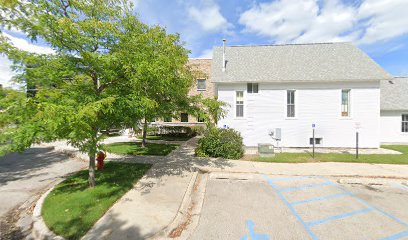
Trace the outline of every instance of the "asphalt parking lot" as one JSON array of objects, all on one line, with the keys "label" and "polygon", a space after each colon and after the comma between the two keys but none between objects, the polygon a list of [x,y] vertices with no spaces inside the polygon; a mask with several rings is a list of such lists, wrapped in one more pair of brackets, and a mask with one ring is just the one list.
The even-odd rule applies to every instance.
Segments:
[{"label": "asphalt parking lot", "polygon": [[269,239],[346,239],[350,240],[359,239],[408,239],[408,187],[406,181],[394,179],[366,179],[332,178],[313,176],[279,176],[255,174],[222,174],[212,173],[208,179],[198,225],[191,236],[192,239],[254,239],[258,240]]}]

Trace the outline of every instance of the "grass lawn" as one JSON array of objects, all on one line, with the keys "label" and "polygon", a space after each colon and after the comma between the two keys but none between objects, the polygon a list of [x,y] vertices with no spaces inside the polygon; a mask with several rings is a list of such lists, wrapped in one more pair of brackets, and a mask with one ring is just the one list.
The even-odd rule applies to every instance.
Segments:
[{"label": "grass lawn", "polygon": [[[147,140],[156,140],[173,141],[186,141],[190,139],[192,137],[182,136],[173,136],[164,135],[160,136],[147,136]],[[136,137],[139,139],[143,139],[143,137],[141,136]]]},{"label": "grass lawn", "polygon": [[64,181],[56,186],[54,190],[48,195],[44,202],[42,210],[42,215],[47,226],[55,233],[68,239],[80,239],[95,223],[98,219],[102,217],[112,204],[133,187],[133,184],[143,176],[150,167],[148,164],[138,164],[111,162],[106,162],[104,172],[96,171],[96,188],[88,188],[88,170],[81,171],[69,177]]},{"label": "grass lawn", "polygon": [[358,159],[355,158],[355,154],[337,153],[316,153],[314,160],[311,153],[278,153],[273,157],[250,157],[245,160],[267,162],[292,163],[317,162],[357,162],[372,163],[395,164],[408,164],[408,145],[383,145],[382,148],[390,149],[402,152],[404,154],[360,154]]},{"label": "grass lawn", "polygon": [[178,145],[172,144],[147,143],[146,147],[142,148],[140,142],[118,142],[120,143],[115,143],[104,145],[105,149],[109,152],[117,154],[134,155],[156,155],[163,156],[167,155],[172,151],[178,147]]}]

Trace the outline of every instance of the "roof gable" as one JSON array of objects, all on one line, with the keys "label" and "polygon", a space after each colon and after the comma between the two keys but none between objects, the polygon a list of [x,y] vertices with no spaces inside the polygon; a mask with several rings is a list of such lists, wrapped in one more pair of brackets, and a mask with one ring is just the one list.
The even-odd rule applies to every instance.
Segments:
[{"label": "roof gable", "polygon": [[381,95],[381,110],[408,110],[408,77],[397,77],[387,81],[381,81],[380,87]]},{"label": "roof gable", "polygon": [[256,46],[234,46],[226,47],[226,71],[222,72],[222,47],[215,47],[213,53],[212,78],[214,82],[273,82],[296,81],[363,81],[389,79],[392,77],[362,51],[350,43],[321,43],[317,44],[300,44],[278,45]]}]

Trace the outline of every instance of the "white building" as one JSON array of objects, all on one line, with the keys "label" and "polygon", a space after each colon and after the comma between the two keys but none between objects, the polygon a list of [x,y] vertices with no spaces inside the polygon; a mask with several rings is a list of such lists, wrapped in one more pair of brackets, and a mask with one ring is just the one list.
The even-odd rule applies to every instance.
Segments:
[{"label": "white building", "polygon": [[[312,126],[315,126],[316,147],[355,147],[356,128],[360,137],[359,145],[363,148],[378,148],[381,142],[408,142],[408,135],[401,133],[401,120],[404,109],[394,108],[382,110],[380,102],[380,91],[381,81],[394,81],[392,77],[362,51],[350,43],[324,43],[322,44],[299,44],[283,45],[214,47],[212,70],[212,80],[216,83],[218,99],[229,104],[226,117],[219,122],[219,127],[229,127],[240,131],[246,146],[256,146],[260,143],[277,143],[274,139],[280,133],[280,147],[310,147],[312,142]],[[404,106],[408,111],[408,104]]]},{"label": "white building", "polygon": [[381,118],[380,127],[381,125],[380,138],[381,142],[386,143],[408,143],[408,78],[397,77],[391,80],[381,82]]}]

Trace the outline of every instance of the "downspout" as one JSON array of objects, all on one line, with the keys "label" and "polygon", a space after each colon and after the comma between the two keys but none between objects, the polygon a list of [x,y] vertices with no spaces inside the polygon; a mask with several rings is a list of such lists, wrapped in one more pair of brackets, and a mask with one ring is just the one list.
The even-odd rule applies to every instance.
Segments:
[{"label": "downspout", "polygon": [[225,72],[226,68],[226,61],[225,57],[226,47],[226,39],[223,39],[223,54],[222,67],[222,71]]}]

